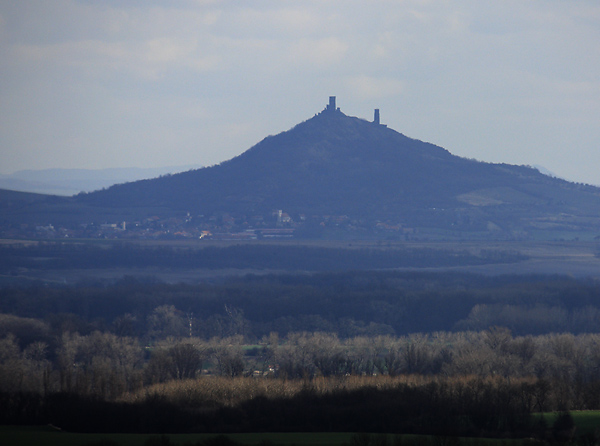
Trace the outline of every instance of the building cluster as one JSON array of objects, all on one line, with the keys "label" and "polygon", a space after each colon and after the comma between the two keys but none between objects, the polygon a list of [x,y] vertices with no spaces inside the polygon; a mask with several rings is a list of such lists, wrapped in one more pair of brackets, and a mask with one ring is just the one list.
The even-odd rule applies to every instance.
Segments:
[{"label": "building cluster", "polygon": [[340,232],[348,232],[360,234],[390,234],[407,235],[413,232],[398,222],[384,221],[368,221],[351,218],[346,215],[311,215],[299,214],[291,215],[283,210],[275,210],[265,215],[237,216],[226,213],[208,216],[202,215],[193,216],[189,213],[180,217],[167,217],[153,216],[135,221],[97,222],[66,226],[58,224],[23,224],[0,227],[0,238],[76,239],[80,238],[105,239],[173,239],[228,240],[286,239],[298,237],[319,237],[322,233],[334,234]]}]

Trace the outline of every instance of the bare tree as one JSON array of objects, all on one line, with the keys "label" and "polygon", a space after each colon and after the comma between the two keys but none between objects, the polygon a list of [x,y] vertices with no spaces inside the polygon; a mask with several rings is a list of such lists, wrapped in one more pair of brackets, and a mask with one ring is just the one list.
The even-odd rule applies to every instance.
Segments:
[{"label": "bare tree", "polygon": [[359,336],[345,341],[345,347],[348,354],[348,360],[350,369],[349,373],[354,374],[363,374],[369,376],[374,374],[375,366],[375,360],[380,352],[377,348],[377,344],[373,338],[364,336]]},{"label": "bare tree", "polygon": [[28,384],[27,386],[28,390],[40,393],[43,395],[47,394],[51,389],[52,363],[47,359],[48,353],[48,345],[44,342],[34,342],[25,348],[22,355],[27,373],[26,377]]},{"label": "bare tree", "polygon": [[189,324],[183,314],[172,305],[164,305],[156,308],[148,318],[149,332],[150,338],[155,340],[160,339],[165,339],[170,336],[177,338],[185,337],[189,332]]},{"label": "bare tree", "polygon": [[508,328],[496,326],[494,326],[483,332],[484,340],[485,344],[492,350],[501,353],[507,352],[511,341],[512,341],[511,331]]},{"label": "bare tree", "polygon": [[223,376],[235,377],[243,374],[245,364],[243,360],[243,349],[242,351],[243,340],[242,336],[232,336],[234,337],[222,338],[224,339],[213,338],[209,344],[212,352],[212,356],[215,360],[218,373]]},{"label": "bare tree", "polygon": [[389,336],[381,337],[379,341],[383,343],[383,356],[377,363],[381,373],[386,373],[390,376],[396,376],[402,372],[402,348],[401,344],[397,338],[393,338]]},{"label": "bare tree", "polygon": [[285,342],[277,348],[275,356],[276,361],[279,366],[278,375],[285,378],[309,378],[315,375],[315,368],[310,344],[309,333],[289,333]]},{"label": "bare tree", "polygon": [[428,347],[428,340],[427,336],[420,334],[414,334],[409,336],[403,344],[402,353],[402,357],[404,361],[403,368],[403,372],[410,374],[418,373],[423,374],[431,372],[432,366],[432,357]]},{"label": "bare tree", "polygon": [[198,340],[181,341],[169,348],[168,353],[171,358],[172,369],[171,374],[175,379],[188,379],[196,377],[198,370],[202,368],[202,365],[206,358],[208,351],[208,347],[202,342]]},{"label": "bare tree", "polygon": [[229,305],[225,304],[224,308],[228,323],[227,334],[229,336],[241,335],[243,337],[247,336],[248,326],[248,321],[244,317],[243,310]]},{"label": "bare tree", "polygon": [[6,391],[22,390],[24,374],[24,365],[21,359],[21,352],[16,338],[14,335],[10,334],[0,339],[0,389]]},{"label": "bare tree", "polygon": [[344,374],[349,372],[347,355],[336,334],[317,333],[307,336],[307,347],[310,352],[314,366],[318,369],[323,376],[328,376]]},{"label": "bare tree", "polygon": [[69,392],[75,390],[79,393],[97,395],[106,398],[113,398],[128,390],[132,390],[140,385],[142,356],[137,340],[131,338],[121,337],[108,333],[95,332],[88,336],[67,333],[63,334],[62,343],[58,351],[59,370],[61,377],[61,389]]}]

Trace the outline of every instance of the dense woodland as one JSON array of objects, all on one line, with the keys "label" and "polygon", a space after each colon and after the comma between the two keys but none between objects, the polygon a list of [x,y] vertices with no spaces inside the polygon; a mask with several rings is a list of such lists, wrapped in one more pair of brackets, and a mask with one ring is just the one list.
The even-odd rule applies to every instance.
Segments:
[{"label": "dense woodland", "polygon": [[505,326],[515,335],[536,335],[567,332],[577,334],[598,332],[600,328],[600,282],[592,279],[577,279],[560,276],[510,276],[490,277],[453,273],[351,271],[326,273],[249,276],[198,284],[164,284],[150,278],[143,280],[125,277],[116,283],[88,282],[74,286],[41,284],[27,287],[4,287],[0,294],[0,310],[4,313],[26,318],[43,319],[54,334],[67,330],[85,335],[97,330],[139,338],[148,343],[158,338],[189,336],[205,339],[241,335],[253,343],[273,332],[285,337],[290,332],[315,331],[335,333],[342,338],[364,335],[402,335],[443,331],[485,330],[491,326]]},{"label": "dense woodland", "polygon": [[600,409],[600,282],[543,276],[488,277],[456,274],[354,271],[295,275],[250,276],[197,285],[173,285],[125,278],[115,284],[87,283],[71,286],[4,287],[0,293],[0,386],[1,424],[51,424],[73,431],[183,432],[299,431],[348,431],[426,433],[477,436],[537,436],[545,438],[574,434],[571,429],[541,424],[534,412]]}]

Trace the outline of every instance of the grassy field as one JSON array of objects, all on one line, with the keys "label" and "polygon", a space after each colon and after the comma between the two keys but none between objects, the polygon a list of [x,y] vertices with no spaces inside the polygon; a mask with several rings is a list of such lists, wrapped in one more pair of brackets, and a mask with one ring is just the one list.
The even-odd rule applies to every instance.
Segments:
[{"label": "grassy field", "polygon": [[[82,446],[88,444],[102,444],[101,441],[111,440],[122,446],[143,446],[145,442],[152,438],[156,440],[155,444],[159,445],[160,435],[137,434],[90,434],[61,432],[47,426],[0,426],[0,445],[5,446]],[[249,433],[245,434],[230,434],[226,436],[239,443],[249,445],[269,444],[280,445],[313,446],[340,445],[349,443],[352,436],[350,433]],[[172,444],[179,445],[192,444],[216,436],[213,434],[172,434],[167,436]]]},{"label": "grassy field", "polygon": [[[576,426],[575,435],[577,436],[591,434],[600,433],[600,411],[571,411],[570,413]],[[535,414],[539,417],[543,416],[547,426],[552,426],[559,415],[559,412],[549,412],[551,413]]]},{"label": "grassy field", "polygon": [[[519,440],[468,438],[455,439],[408,435],[396,436],[392,435],[384,436],[376,434],[371,435],[346,433],[245,433],[241,434],[228,434],[227,437],[240,444],[246,445],[319,446],[340,446],[344,445],[365,446],[386,444],[390,446],[399,445],[440,446],[448,445],[479,446],[517,446],[529,444],[528,440]],[[192,445],[217,436],[214,434],[176,434],[162,435],[140,434],[101,434],[61,432],[49,426],[0,426],[0,445],[5,446],[103,446],[120,445],[135,446]],[[575,411],[570,413],[575,423],[577,436],[596,433],[600,426],[600,411]],[[537,414],[543,417],[549,427],[558,416],[558,412]]]},{"label": "grassy field", "polygon": [[571,413],[574,419],[578,434],[591,433],[595,433],[600,431],[600,411],[576,411]]},{"label": "grassy field", "polygon": [[[149,444],[161,445],[161,436],[145,434],[95,434],[62,432],[49,426],[0,426],[0,446],[64,446],[107,445],[113,444],[126,446],[142,446]],[[226,435],[237,443],[247,445],[264,445],[331,446],[361,443],[352,433],[246,433]],[[575,436],[597,433],[600,429],[600,411],[572,411],[571,415],[576,427]],[[216,436],[213,434],[172,434],[167,436],[171,445],[180,445],[193,444]],[[465,439],[455,444],[474,445],[486,445],[493,446],[522,444],[519,442],[490,439]],[[435,446],[445,442],[428,441],[427,437],[403,436],[397,444],[421,444],[425,446]],[[536,415],[544,418],[547,426],[551,427],[558,416],[557,412]],[[391,436],[387,440],[393,440]],[[389,444],[397,443],[390,441]]]},{"label": "grassy field", "polygon": [[[514,440],[473,438],[451,439],[444,437],[435,437],[412,435],[392,435],[341,433],[246,433],[244,434],[227,434],[228,438],[242,445],[279,446],[380,446],[386,444],[390,446],[402,445],[409,446],[519,446],[525,444],[520,440]],[[177,446],[195,445],[202,441],[217,437],[215,434],[180,434],[160,435],[138,434],[83,434],[59,432],[49,427],[39,426],[0,426],[0,445],[5,446],[147,446],[164,446],[168,445]]]},{"label": "grassy field", "polygon": [[[436,438],[427,436],[409,435],[353,434],[355,433],[254,433],[228,434],[227,437],[240,444],[247,445],[276,446],[365,446],[374,445],[437,446],[457,445],[470,446],[520,446],[523,442],[519,440],[511,440],[468,438],[452,441],[448,438]],[[0,445],[5,446],[113,446],[136,446],[193,445],[197,443],[218,436],[214,434],[176,434],[162,435],[140,434],[90,434],[61,432],[46,426],[0,426]]]}]

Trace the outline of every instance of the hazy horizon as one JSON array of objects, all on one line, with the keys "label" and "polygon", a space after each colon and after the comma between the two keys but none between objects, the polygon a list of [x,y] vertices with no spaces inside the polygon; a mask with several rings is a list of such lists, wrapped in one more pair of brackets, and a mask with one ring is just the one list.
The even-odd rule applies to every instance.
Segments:
[{"label": "hazy horizon", "polygon": [[80,169],[74,168],[70,169],[56,168],[33,170],[29,169],[17,171],[10,174],[0,174],[0,189],[56,195],[70,196],[83,192],[90,192],[111,186],[116,184],[154,178],[168,174],[173,174],[202,167],[198,165],[184,165],[182,166],[169,166],[154,168],[122,167],[118,168],[88,169]]}]

